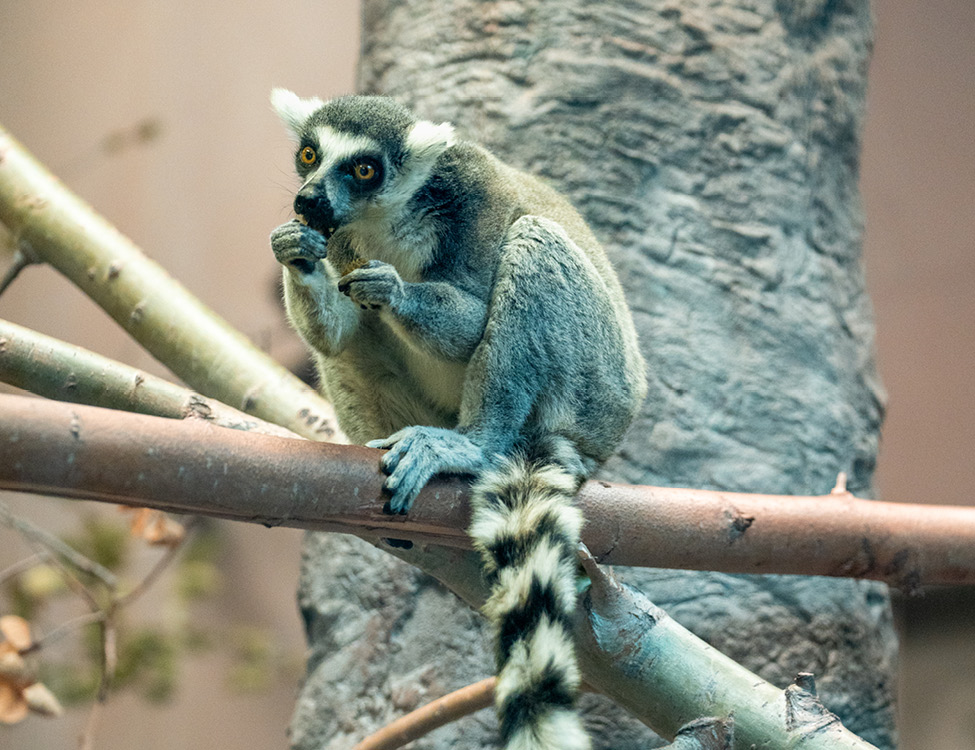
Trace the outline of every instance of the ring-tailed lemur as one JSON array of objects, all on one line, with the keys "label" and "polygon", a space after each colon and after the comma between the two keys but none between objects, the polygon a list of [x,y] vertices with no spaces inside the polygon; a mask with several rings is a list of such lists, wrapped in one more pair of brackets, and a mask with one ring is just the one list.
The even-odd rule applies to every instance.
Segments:
[{"label": "ring-tailed lemur", "polygon": [[477,144],[456,138],[452,126],[419,120],[390,98],[351,96],[324,102],[276,89],[271,103],[297,141],[295,165],[302,182],[293,203],[298,218],[274,230],[271,247],[282,266],[287,315],[314,355],[325,393],[336,407],[340,425],[353,441],[388,450],[382,460],[389,512],[406,514],[419,491],[434,474],[475,474],[470,533],[484,560],[493,591],[484,610],[497,631],[498,678],[496,700],[504,745],[511,750],[577,750],[590,745],[573,705],[580,680],[571,639],[581,515],[572,502],[578,487],[615,448],[646,395],[645,374],[630,313],[605,254],[583,220],[564,198],[530,175],[507,166]]}]

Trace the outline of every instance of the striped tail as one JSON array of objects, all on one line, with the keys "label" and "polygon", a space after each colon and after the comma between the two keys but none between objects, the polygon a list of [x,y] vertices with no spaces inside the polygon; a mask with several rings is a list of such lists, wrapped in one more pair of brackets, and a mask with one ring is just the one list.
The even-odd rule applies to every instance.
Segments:
[{"label": "striped tail", "polygon": [[492,591],[483,611],[496,630],[498,678],[495,697],[503,747],[507,750],[590,750],[589,738],[574,707],[580,681],[572,634],[572,623],[576,605],[577,550],[583,517],[572,501],[580,485],[576,476],[553,464],[537,465],[513,459],[477,479],[472,492],[473,517],[469,533],[482,556]]}]

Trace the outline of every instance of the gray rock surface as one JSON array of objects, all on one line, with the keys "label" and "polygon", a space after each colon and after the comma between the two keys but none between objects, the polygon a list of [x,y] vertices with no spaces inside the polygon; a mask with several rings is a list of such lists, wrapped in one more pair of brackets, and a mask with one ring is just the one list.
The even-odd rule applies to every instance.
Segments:
[{"label": "gray rock surface", "polygon": [[[871,312],[860,259],[862,216],[856,178],[872,25],[867,2],[825,0],[729,2],[690,0],[561,1],[365,0],[360,90],[395,95],[430,120],[449,120],[509,161],[547,177],[573,199],[607,246],[629,293],[650,373],[651,395],[625,443],[603,472],[606,478],[636,483],[794,494],[828,493],[839,471],[848,472],[850,490],[869,497],[884,396],[875,371]],[[434,697],[491,674],[488,638],[479,617],[428,578],[356,539],[309,535],[300,595],[312,645],[309,670],[293,722],[293,744],[302,750],[343,750],[379,726]],[[770,681],[784,687],[798,671],[814,671],[823,701],[853,730],[881,748],[892,748],[895,642],[885,587],[853,581],[790,577],[756,577],[629,569],[622,574],[678,621]],[[597,749],[634,750],[655,746],[652,733],[599,698],[586,698],[585,709]],[[494,718],[487,710],[415,743],[418,750],[493,746]]]}]

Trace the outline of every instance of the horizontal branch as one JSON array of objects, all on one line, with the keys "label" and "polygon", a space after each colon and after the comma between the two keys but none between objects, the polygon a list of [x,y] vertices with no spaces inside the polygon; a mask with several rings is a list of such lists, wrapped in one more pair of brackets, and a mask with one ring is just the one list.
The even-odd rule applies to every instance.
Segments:
[{"label": "horizontal branch", "polygon": [[[374,539],[386,537],[452,547],[467,547],[467,483],[458,479],[432,482],[419,496],[409,516],[383,515],[382,476],[378,470],[378,451],[357,446],[342,446],[225,430],[199,420],[169,420],[15,396],[0,396],[0,488],[51,494],[253,522],[346,533]],[[843,493],[817,497],[776,496],[624,485],[590,480],[578,495],[586,520],[583,539],[599,563],[745,573],[843,576],[879,580],[911,590],[926,584],[975,584],[975,508],[871,502]]]}]

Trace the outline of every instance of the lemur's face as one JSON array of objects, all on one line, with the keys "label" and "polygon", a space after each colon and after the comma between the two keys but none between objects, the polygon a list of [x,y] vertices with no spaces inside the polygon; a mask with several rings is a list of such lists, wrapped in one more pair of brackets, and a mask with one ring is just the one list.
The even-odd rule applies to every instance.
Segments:
[{"label": "lemur's face", "polygon": [[272,95],[272,104],[297,141],[295,168],[302,181],[294,201],[294,212],[309,225],[329,237],[340,227],[357,222],[377,220],[394,205],[403,205],[425,180],[436,157],[453,141],[453,127],[416,120],[408,110],[389,98],[356,96],[338,98],[325,103],[318,99],[301,99],[292,93],[277,88]]}]

